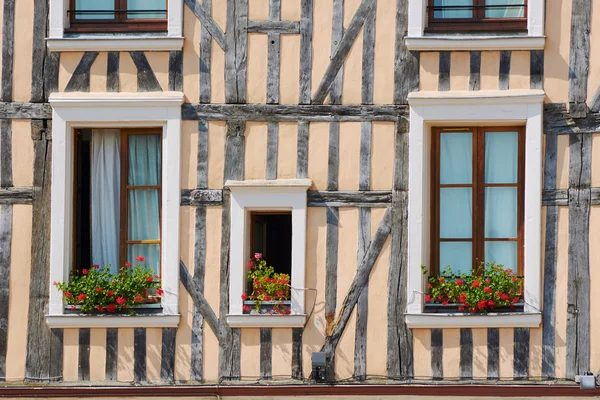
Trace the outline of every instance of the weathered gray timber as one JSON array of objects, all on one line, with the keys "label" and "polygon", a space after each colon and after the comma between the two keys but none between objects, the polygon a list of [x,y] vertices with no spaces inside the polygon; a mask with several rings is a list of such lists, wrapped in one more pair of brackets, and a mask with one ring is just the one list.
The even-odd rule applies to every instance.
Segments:
[{"label": "weathered gray timber", "polygon": [[[340,121],[354,122],[371,121],[395,121],[399,118],[408,118],[408,107],[401,105],[282,105],[260,104],[189,104],[182,104],[182,120],[223,120],[270,121],[286,122],[307,121],[323,122]],[[2,117],[3,106],[0,102],[0,117]]]},{"label": "weathered gray timber", "polygon": [[[212,38],[210,33],[202,23],[200,34],[200,58],[199,60],[200,64],[199,93],[199,103],[210,103],[211,97],[211,64],[212,42]],[[212,0],[203,0],[202,5],[207,15],[211,16],[212,10]]]},{"label": "weathered gray timber", "polygon": [[528,378],[529,374],[529,367],[530,333],[529,328],[514,328],[514,345],[513,368],[513,375],[515,380],[523,380]]},{"label": "weathered gray timber", "polygon": [[0,205],[0,275],[2,278],[0,281],[0,382],[6,381],[6,358],[8,347],[8,327],[10,276],[11,252],[13,217],[12,205]]},{"label": "weathered gray timber", "polygon": [[[333,0],[332,25],[330,57],[333,58],[337,51],[343,37],[344,31],[344,0]],[[329,88],[330,104],[341,104],[342,89],[343,83],[343,59],[335,76]]]},{"label": "weathered gray timber", "polygon": [[338,189],[339,171],[339,143],[340,127],[339,122],[331,122],[329,129],[328,163],[328,177],[327,190],[334,191]]},{"label": "weathered gray timber", "polygon": [[90,381],[90,328],[79,328],[78,349],[78,381]]},{"label": "weathered gray timber", "polygon": [[261,328],[260,331],[260,379],[270,380],[272,377],[272,328]]},{"label": "weathered gray timber", "polygon": [[204,4],[200,4],[197,0],[184,0],[185,3],[200,21],[202,25],[210,34],[214,38],[216,42],[223,50],[227,50],[227,44],[224,32],[223,32],[219,26],[214,20],[210,14],[210,11],[203,7]]},{"label": "weathered gray timber", "polygon": [[161,380],[167,382],[173,382],[174,380],[175,363],[176,341],[176,336],[177,328],[162,328],[162,343],[161,366]]},{"label": "weathered gray timber", "polygon": [[266,179],[272,180],[277,178],[278,154],[278,142],[279,126],[278,122],[268,122],[267,144],[266,161]]},{"label": "weathered gray timber", "polygon": [[480,81],[481,59],[481,51],[470,51],[470,63],[469,86],[469,90],[476,91],[480,90]]},{"label": "weathered gray timber", "polygon": [[[280,100],[280,54],[281,48],[280,32],[274,31],[268,33],[268,48],[266,102],[269,104],[278,104]],[[270,0],[269,5],[269,21],[264,22],[276,23],[280,23],[281,13],[281,0]],[[248,26],[249,31],[251,31],[251,21],[249,21]],[[299,34],[299,22],[298,24],[298,32]]]},{"label": "weathered gray timber", "polygon": [[248,17],[248,0],[235,0],[235,15],[236,19],[235,26],[235,63],[237,94],[237,102],[242,103],[246,103],[247,91],[247,45],[248,33],[247,29]]},{"label": "weathered gray timber", "polygon": [[181,205],[184,206],[190,205],[191,206],[216,205],[219,205],[223,203],[223,191],[220,189],[183,189],[182,192]]},{"label": "weathered gray timber", "polygon": [[487,367],[487,375],[488,379],[499,379],[499,328],[488,328],[487,333],[487,350],[488,354]]},{"label": "weathered gray timber", "polygon": [[190,296],[195,306],[203,316],[204,320],[211,329],[217,338],[221,339],[222,337],[219,326],[219,320],[204,296],[201,289],[198,284],[189,273],[187,267],[180,260],[180,281]]},{"label": "weathered gray timber", "polygon": [[377,4],[375,4],[365,20],[363,29],[362,76],[361,98],[362,104],[373,104],[374,79],[374,57],[375,53],[376,19]]},{"label": "weathered gray timber", "polygon": [[442,380],[444,376],[443,371],[443,329],[436,328],[431,330],[431,360],[432,380]]},{"label": "weathered gray timber", "polygon": [[52,364],[50,365],[49,374],[50,375],[49,382],[55,382],[62,381],[63,365],[63,351],[64,347],[63,342],[63,329],[51,329],[50,348],[50,359],[52,360]]},{"label": "weathered gray timber", "polygon": [[[558,219],[558,206],[550,206],[546,208],[546,224],[545,243],[544,262],[543,293],[542,344],[542,378],[555,378],[555,316],[556,310],[555,295],[557,257],[556,247],[557,241]],[[555,190],[556,186],[557,158],[557,136],[553,134],[548,134],[545,138],[544,187],[545,191]]]},{"label": "weathered gray timber", "polygon": [[[549,190],[543,190],[542,195],[542,205],[551,207],[552,206],[568,206],[571,200],[572,200],[569,196],[569,189],[551,189]],[[600,205],[600,187],[591,187],[590,190],[590,205]]]},{"label": "weathered gray timber", "polygon": [[590,273],[589,240],[591,189],[591,135],[571,135],[569,149],[569,230],[568,285],[570,289],[567,293],[566,350],[566,378],[573,379],[576,374],[585,374],[590,368]]},{"label": "weathered gray timber", "polygon": [[[344,60],[359,32],[368,14],[375,4],[376,0],[362,0],[362,1],[353,17],[337,47],[337,49],[330,62],[316,92],[313,97],[312,104],[323,104],[326,97],[343,64]],[[333,100],[333,92],[332,97]]]},{"label": "weathered gray timber", "polygon": [[500,52],[499,78],[499,90],[508,90],[510,81],[510,71],[512,51],[508,50],[504,50]]},{"label": "weathered gray timber", "polygon": [[544,50],[531,50],[530,53],[530,89],[544,89]]},{"label": "weathered gray timber", "polygon": [[[365,380],[367,377],[367,334],[368,312],[368,295],[369,287],[367,282],[358,299],[357,306],[355,343],[354,360],[354,377],[359,380]],[[367,251],[371,236],[371,209],[362,207],[358,209],[359,214],[358,223],[358,247],[357,258],[359,266]]]},{"label": "weathered gray timber", "polygon": [[303,328],[292,328],[292,357],[291,361],[292,367],[292,379],[298,380],[303,379],[302,354],[302,347],[303,339],[302,341]]},{"label": "weathered gray timber", "polygon": [[2,37],[2,67],[0,95],[0,100],[4,102],[9,102],[13,100],[13,61],[14,43],[15,21],[15,0],[5,0],[4,3],[3,14]]},{"label": "weathered gray timber", "polygon": [[[114,328],[107,329],[106,342],[106,361],[105,372],[107,381],[117,381],[118,350],[118,329]],[[165,349],[163,344],[162,352],[164,360]]]},{"label": "weathered gray timber", "polygon": [[146,328],[134,328],[134,382],[138,383],[146,381]]},{"label": "weathered gray timber", "polygon": [[248,32],[268,33],[269,34],[275,33],[276,34],[300,34],[300,21],[285,21],[263,20],[249,20],[248,23]]},{"label": "weathered gray timber", "polygon": [[408,30],[408,2],[404,0],[396,0],[396,20],[394,60],[394,104],[406,104],[408,93],[419,90],[419,52],[410,52],[406,47],[404,39]]},{"label": "weathered gray timber", "polygon": [[163,91],[146,57],[144,52],[138,51],[130,51],[129,53],[137,69],[137,87],[138,92]]},{"label": "weathered gray timber", "polygon": [[438,85],[438,91],[450,91],[450,75],[451,61],[450,52],[446,51],[441,51],[439,54],[439,62]]},{"label": "weathered gray timber", "polygon": [[46,54],[46,40],[45,42],[48,20],[48,4],[47,0],[34,0],[33,40],[32,43],[32,73],[31,102],[45,102],[44,87],[44,69]]},{"label": "weathered gray timber", "polygon": [[53,93],[58,91],[59,68],[60,60],[60,53],[47,53],[46,56],[44,66],[44,101],[48,101],[49,95]]},{"label": "weathered gray timber", "polygon": [[85,52],[76,68],[66,86],[64,92],[89,92],[90,88],[90,74],[91,68],[99,53],[91,51]]},{"label": "weathered gray timber", "polygon": [[[198,120],[198,138],[197,161],[197,188],[202,189],[206,189],[208,185],[208,123],[203,120]],[[221,194],[221,201],[222,199],[222,192]]]},{"label": "weathered gray timber", "polygon": [[565,103],[544,104],[544,133],[549,134],[595,133],[600,131],[600,114],[596,113],[590,113],[583,118],[576,118],[570,114]]},{"label": "weathered gray timber", "polygon": [[107,92],[119,92],[120,83],[119,80],[120,53],[121,52],[109,52],[107,62],[107,83],[106,88]]},{"label": "weathered gray timber", "polygon": [[343,206],[356,207],[360,206],[365,207],[388,207],[392,201],[392,191],[311,191],[307,191],[308,205],[312,206],[343,207]]},{"label": "weathered gray timber", "polygon": [[34,103],[12,102],[2,102],[0,105],[0,118],[5,119],[52,119],[52,110],[49,104],[45,103]]},{"label": "weathered gray timber", "polygon": [[9,188],[0,188],[0,204],[31,204],[33,200],[33,188],[29,187],[11,187]]},{"label": "weathered gray timber", "polygon": [[600,85],[599,85],[589,105],[589,111],[595,113],[600,112]]},{"label": "weathered gray timber", "polygon": [[168,91],[183,91],[183,51],[171,51],[169,59],[169,78]]},{"label": "weathered gray timber", "polygon": [[586,116],[587,112],[587,92],[589,65],[590,43],[590,24],[592,5],[592,0],[573,0],[572,6],[571,25],[570,60],[569,61],[569,110],[573,118],[581,118]]},{"label": "weathered gray timber", "polygon": [[313,23],[313,0],[300,0],[301,11],[300,32],[300,66],[299,89],[299,104],[310,104],[311,100],[312,65],[312,45]]},{"label": "weathered gray timber", "polygon": [[359,176],[359,190],[364,191],[368,191],[370,188],[371,162],[371,153],[372,131],[372,122],[366,121],[361,123],[361,134],[360,153]]},{"label": "weathered gray timber", "polygon": [[308,149],[309,143],[309,122],[299,121],[298,124],[297,151],[297,159],[296,178],[308,178]]},{"label": "weathered gray timber", "polygon": [[459,363],[460,371],[460,379],[472,379],[473,375],[473,345],[472,330],[469,328],[460,328],[460,359]]},{"label": "weathered gray timber", "polygon": [[[333,333],[337,303],[337,278],[338,256],[339,226],[339,209],[335,207],[327,207],[326,212],[327,225],[326,230],[326,270],[325,293],[325,310],[326,332],[327,338]],[[326,352],[327,358],[326,376],[328,380],[333,381],[335,377],[335,347],[327,349],[331,351]]]},{"label": "weathered gray timber", "polygon": [[[195,233],[194,256],[194,274],[193,279],[197,287],[202,293],[204,292],[205,274],[206,250],[206,209],[203,205],[195,209]],[[191,350],[191,380],[196,381],[202,381],[203,377],[203,328],[204,318],[200,309],[194,305],[192,327]]]},{"label": "weathered gray timber", "polygon": [[8,119],[2,119],[0,122],[0,187],[13,187],[12,172],[12,120]]}]

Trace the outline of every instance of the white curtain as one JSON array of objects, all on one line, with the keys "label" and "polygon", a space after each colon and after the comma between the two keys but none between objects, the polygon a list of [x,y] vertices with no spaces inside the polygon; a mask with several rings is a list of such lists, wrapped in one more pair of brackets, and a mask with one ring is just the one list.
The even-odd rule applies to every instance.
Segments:
[{"label": "white curtain", "polygon": [[465,6],[467,7],[455,8],[451,8],[439,10],[434,10],[434,18],[438,19],[455,18],[471,18],[473,14],[472,15],[472,10],[473,0],[434,0],[434,7],[445,6]]},{"label": "white curtain", "polygon": [[119,270],[119,241],[120,219],[120,137],[119,130],[93,130],[92,135],[92,254],[92,262],[101,266],[110,265],[112,274]]},{"label": "white curtain", "polygon": [[[166,0],[127,0],[127,10],[167,10]],[[128,13],[128,18],[132,19],[149,18],[166,18],[166,12],[140,12]]]},{"label": "white curtain", "polygon": [[523,17],[525,16],[524,9],[525,8],[520,5],[524,4],[525,0],[486,0],[486,5],[491,5],[508,6],[506,7],[499,7],[487,8],[485,12],[485,18],[512,18]]}]

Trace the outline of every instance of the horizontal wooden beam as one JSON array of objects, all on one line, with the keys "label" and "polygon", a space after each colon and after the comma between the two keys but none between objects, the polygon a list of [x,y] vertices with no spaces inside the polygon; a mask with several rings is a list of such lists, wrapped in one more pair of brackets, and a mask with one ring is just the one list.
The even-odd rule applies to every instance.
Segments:
[{"label": "horizontal wooden beam", "polygon": [[182,189],[181,205],[184,206],[220,205],[223,201],[223,194],[222,190],[218,189]]},{"label": "horizontal wooden beam", "polygon": [[253,21],[248,21],[248,32],[270,33],[291,34],[300,34],[300,21],[287,21],[255,20]]},{"label": "horizontal wooden beam", "polygon": [[308,206],[351,207],[389,207],[392,200],[392,191],[308,191],[307,198],[308,202]]},{"label": "horizontal wooden beam", "polygon": [[584,118],[574,118],[570,113],[566,103],[552,103],[544,105],[544,133],[549,134],[562,134],[585,133],[593,133],[600,132],[600,113],[588,113]]},{"label": "horizontal wooden beam", "polygon": [[400,118],[408,118],[408,106],[400,105],[286,105],[264,104],[183,104],[182,109],[182,120],[240,120],[263,121],[287,121],[291,122],[302,121],[321,121],[325,122],[338,121],[395,121]]},{"label": "horizontal wooden beam", "polygon": [[0,102],[0,119],[52,119],[52,109],[48,103],[35,103],[13,102]]},{"label": "horizontal wooden beam", "polygon": [[[569,189],[557,189],[555,190],[543,190],[542,197],[542,206],[569,206]],[[600,205],[600,187],[594,187],[590,189],[590,205]]]},{"label": "horizontal wooden beam", "polygon": [[31,187],[8,187],[6,188],[0,188],[0,204],[32,204],[33,198],[34,189]]}]

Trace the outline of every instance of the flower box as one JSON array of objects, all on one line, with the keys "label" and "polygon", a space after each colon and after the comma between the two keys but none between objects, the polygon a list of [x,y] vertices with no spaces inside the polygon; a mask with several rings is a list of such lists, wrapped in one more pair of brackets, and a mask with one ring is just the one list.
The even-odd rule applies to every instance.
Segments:
[{"label": "flower box", "polygon": [[[449,304],[445,306],[439,303],[429,303],[425,305],[424,313],[434,313],[455,314],[474,315],[467,310],[459,311],[459,307],[463,306],[460,304]],[[515,313],[524,312],[524,303],[522,302],[513,304],[514,310],[509,307],[501,307],[489,310],[490,313]]]},{"label": "flower box", "polygon": [[[244,311],[244,314],[257,315],[279,315],[285,310],[291,310],[291,301],[261,301],[259,307],[260,311],[256,310],[256,305],[254,301],[248,300],[243,302],[244,306],[250,307],[249,311]],[[279,313],[275,310],[278,308],[281,310]],[[248,310],[248,308],[244,309]]]},{"label": "flower box", "polygon": [[139,315],[158,314],[162,313],[162,307],[160,303],[149,303],[135,306],[130,309],[126,309],[116,310],[112,313],[105,312],[101,312],[96,309],[86,313],[82,312],[80,305],[74,305],[75,309],[71,308],[74,306],[65,306],[65,314],[76,315],[117,315],[121,316],[134,314]]}]

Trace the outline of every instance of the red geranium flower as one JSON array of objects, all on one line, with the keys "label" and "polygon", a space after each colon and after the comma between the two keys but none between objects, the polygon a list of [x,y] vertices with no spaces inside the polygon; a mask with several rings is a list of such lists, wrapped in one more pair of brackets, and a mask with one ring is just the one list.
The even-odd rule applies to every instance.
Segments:
[{"label": "red geranium flower", "polygon": [[487,304],[486,300],[481,300],[477,303],[477,307],[480,309],[485,309],[487,305]]},{"label": "red geranium flower", "polygon": [[511,269],[506,269],[505,272],[506,274],[511,275],[513,272],[513,270]]},{"label": "red geranium flower", "polygon": [[116,307],[114,303],[113,305],[112,303],[108,305],[107,306],[107,311],[111,313],[115,312],[116,311]]},{"label": "red geranium flower", "polygon": [[258,260],[258,259],[262,259],[262,253],[255,253],[254,256],[254,258]]},{"label": "red geranium flower", "polygon": [[99,269],[101,267],[97,264],[93,264],[92,267],[96,269]]},{"label": "red geranium flower", "polygon": [[87,270],[89,269],[83,269],[82,272],[83,275],[87,275],[89,271]]},{"label": "red geranium flower", "polygon": [[440,277],[439,280],[440,283],[444,283],[445,280],[444,277]]},{"label": "red geranium flower", "polygon": [[455,283],[456,283],[457,286],[462,286],[464,282],[462,279],[456,279]]},{"label": "red geranium flower", "polygon": [[248,296],[245,292],[241,297],[243,301],[246,301],[248,298]]},{"label": "red geranium flower", "polygon": [[515,283],[519,281],[519,278],[515,277],[512,277],[511,280],[514,284]]},{"label": "red geranium flower", "polygon": [[427,288],[431,289],[433,287],[431,283],[428,283],[427,286]]},{"label": "red geranium flower", "polygon": [[160,277],[157,275],[154,276],[155,279],[159,279]]},{"label": "red geranium flower", "polygon": [[139,294],[137,294],[134,299],[134,302],[139,303],[141,303],[143,301],[143,297]]},{"label": "red geranium flower", "polygon": [[432,301],[432,297],[429,295],[425,295],[425,298],[424,299],[426,303],[430,303]]},{"label": "red geranium flower", "polygon": [[103,312],[104,310],[102,306],[101,305],[97,305],[99,306],[96,306],[96,308],[99,312]]},{"label": "red geranium flower", "polygon": [[288,315],[291,314],[291,310],[289,309],[285,309],[284,312],[284,314]]},{"label": "red geranium flower", "polygon": [[459,306],[458,309],[458,311],[462,311],[461,312],[465,310],[465,307],[461,306]]},{"label": "red geranium flower", "polygon": [[157,295],[159,295],[159,296],[163,294],[164,292],[165,291],[161,288],[157,288],[156,291]]},{"label": "red geranium flower", "polygon": [[55,282],[54,280],[53,285],[56,286],[57,284],[56,280]]},{"label": "red geranium flower", "polygon": [[77,310],[76,309],[76,306],[74,305],[73,305],[69,308],[73,311]]},{"label": "red geranium flower", "polygon": [[137,261],[141,262],[145,261],[145,257],[140,255],[141,256],[137,256],[136,259]]},{"label": "red geranium flower", "polygon": [[446,300],[444,300],[442,303],[443,306],[445,307],[450,303]]},{"label": "red geranium flower", "polygon": [[492,287],[487,286],[484,288],[484,292],[487,293],[491,293],[494,291],[490,288]]},{"label": "red geranium flower", "polygon": [[475,308],[471,308],[470,311],[472,313],[474,313],[478,310]]},{"label": "red geranium flower", "polygon": [[108,290],[106,294],[107,297],[109,297],[113,296],[113,292],[112,290]]},{"label": "red geranium flower", "polygon": [[519,300],[519,298],[516,298],[516,297],[512,299],[511,303],[513,304],[518,302]]},{"label": "red geranium flower", "polygon": [[80,293],[78,297],[79,302],[80,301],[84,301],[86,297],[86,294],[82,293]]},{"label": "red geranium flower", "polygon": [[97,293],[101,293],[103,290],[103,288],[101,287],[97,287],[96,290]]},{"label": "red geranium flower", "polygon": [[472,284],[472,287],[475,288],[479,288],[480,286],[480,281],[478,280],[474,280]]},{"label": "red geranium flower", "polygon": [[510,298],[509,297],[507,294],[503,293],[500,295],[500,299],[504,301],[506,301]]},{"label": "red geranium flower", "polygon": [[489,284],[491,283],[491,279],[487,278],[489,279],[486,279],[485,283],[486,281],[486,284],[490,285]]},{"label": "red geranium flower", "polygon": [[490,300],[488,302],[488,306],[491,308],[495,308],[496,305],[494,301]]},{"label": "red geranium flower", "polygon": [[459,296],[459,300],[461,303],[465,303],[467,298],[467,295],[465,294],[460,294]]},{"label": "red geranium flower", "polygon": [[72,297],[72,293],[70,292],[65,292],[65,297],[70,298]]},{"label": "red geranium flower", "polygon": [[247,305],[246,305],[244,306],[243,307],[243,312],[248,313],[251,311],[251,307]]},{"label": "red geranium flower", "polygon": [[123,305],[127,302],[126,301],[125,297],[121,296],[117,297],[117,300],[116,300],[119,305]]},{"label": "red geranium flower", "polygon": [[146,282],[151,283],[153,282],[153,278],[151,276],[147,276],[146,278]]},{"label": "red geranium flower", "polygon": [[264,301],[269,301],[271,300],[271,296],[267,295],[264,296]]},{"label": "red geranium flower", "polygon": [[130,267],[132,266],[131,262],[125,262],[125,267],[129,268]]}]

